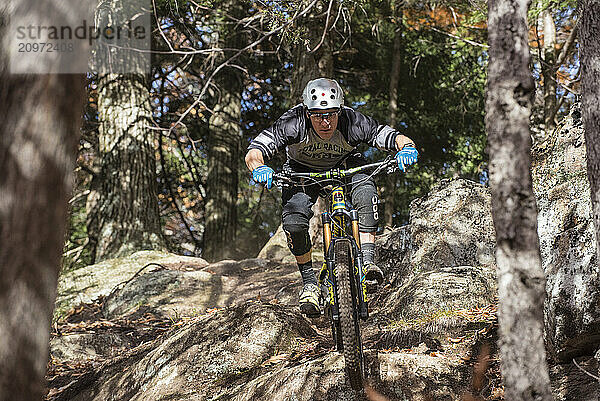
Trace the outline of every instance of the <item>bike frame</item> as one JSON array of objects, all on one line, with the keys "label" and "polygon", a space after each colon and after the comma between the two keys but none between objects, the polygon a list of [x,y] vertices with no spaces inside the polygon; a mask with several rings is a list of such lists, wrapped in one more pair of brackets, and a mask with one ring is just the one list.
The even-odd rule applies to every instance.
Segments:
[{"label": "bike frame", "polygon": [[336,241],[343,240],[349,240],[351,245],[353,265],[353,275],[354,285],[350,287],[357,293],[353,293],[353,299],[357,302],[358,314],[362,320],[368,319],[368,309],[365,278],[363,267],[363,256],[360,247],[360,236],[358,228],[358,214],[356,210],[348,207],[346,200],[343,186],[335,186],[329,197],[329,211],[322,213],[324,252],[327,270],[326,285],[329,291],[329,302],[332,308],[332,319],[337,322],[339,318],[339,312],[337,290],[337,273],[334,268],[335,262],[334,246]]},{"label": "bike frame", "polygon": [[365,181],[386,168],[391,172],[397,164],[393,158],[389,157],[384,161],[345,170],[335,169],[323,172],[301,173],[287,172],[273,175],[277,184],[297,184],[292,178],[303,179],[302,185],[307,185],[305,181],[309,181],[309,185],[319,184],[322,190],[325,181],[333,181],[333,189],[327,195],[328,210],[322,214],[324,251],[325,262],[319,276],[322,290],[327,289],[325,308],[331,320],[332,334],[337,350],[344,353],[347,377],[352,388],[356,390],[363,387],[364,361],[359,321],[368,319],[368,308],[365,276],[358,223],[358,213],[346,199],[345,188],[347,184],[343,179],[370,168],[375,169]]},{"label": "bike frame", "polygon": [[334,246],[336,241],[343,240],[349,240],[351,244],[353,265],[353,291],[360,289],[359,293],[351,294],[357,303],[358,315],[363,320],[368,319],[368,305],[366,291],[365,273],[363,269],[363,256],[360,247],[360,236],[358,228],[358,214],[356,210],[349,207],[344,190],[343,180],[348,177],[360,172],[370,169],[374,169],[373,176],[384,169],[397,165],[393,157],[388,157],[383,161],[344,170],[336,169],[321,172],[276,174],[275,178],[285,182],[291,182],[290,178],[313,180],[315,183],[332,180],[338,182],[328,196],[328,211],[322,214],[324,251],[327,273],[325,279],[329,294],[329,302],[332,309],[332,318],[335,322],[339,322],[339,312],[335,266]]}]

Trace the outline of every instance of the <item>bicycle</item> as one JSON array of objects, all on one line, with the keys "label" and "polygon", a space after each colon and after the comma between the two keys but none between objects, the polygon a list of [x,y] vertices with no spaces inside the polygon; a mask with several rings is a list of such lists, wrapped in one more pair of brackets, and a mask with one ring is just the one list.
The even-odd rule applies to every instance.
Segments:
[{"label": "bicycle", "polygon": [[366,180],[385,170],[390,173],[397,169],[397,161],[390,155],[384,161],[344,170],[336,169],[321,172],[299,173],[284,171],[274,174],[274,183],[279,186],[298,185],[297,180],[301,180],[303,185],[323,185],[327,182],[332,182],[333,186],[331,190],[322,187],[319,195],[327,199],[328,210],[322,214],[324,252],[325,260],[319,276],[323,298],[322,311],[330,318],[333,338],[337,351],[343,352],[345,363],[345,372],[352,389],[357,390],[363,389],[364,363],[360,324],[360,320],[368,320],[368,306],[365,273],[363,269],[363,256],[361,251],[358,224],[358,214],[346,198],[344,188],[347,184],[343,180],[357,173],[372,169],[372,173],[363,180]]}]

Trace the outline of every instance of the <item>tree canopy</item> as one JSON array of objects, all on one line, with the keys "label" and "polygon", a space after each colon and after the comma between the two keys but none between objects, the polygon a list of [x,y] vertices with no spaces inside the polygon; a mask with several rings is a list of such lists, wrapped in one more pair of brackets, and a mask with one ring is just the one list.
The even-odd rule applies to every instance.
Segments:
[{"label": "tree canopy", "polygon": [[[149,100],[152,110],[151,131],[157,134],[155,141],[159,209],[164,233],[171,249],[200,256],[207,244],[204,234],[207,218],[215,212],[207,208],[209,177],[211,140],[216,132],[211,120],[226,90],[239,96],[240,114],[232,121],[240,132],[238,155],[234,171],[237,176],[235,229],[231,235],[232,256],[254,256],[280,223],[280,202],[276,191],[254,186],[243,162],[243,152],[249,141],[300,100],[295,94],[296,54],[322,51],[326,34],[333,62],[333,78],[338,80],[345,92],[346,104],[387,124],[393,119],[395,128],[415,140],[420,153],[418,165],[385,185],[385,207],[390,208],[391,224],[398,226],[408,222],[408,206],[411,200],[426,193],[434,182],[446,177],[465,177],[485,184],[488,180],[484,110],[486,71],[488,57],[486,4],[478,2],[425,3],[386,1],[317,2],[294,0],[277,2],[265,1],[240,1],[234,9],[225,1],[154,0],[153,5],[153,50]],[[532,7],[530,13],[530,44],[533,50],[533,72],[541,92],[544,86],[543,77],[544,55],[537,52],[544,39],[535,23],[544,10],[551,10],[557,33],[556,49],[559,65],[553,66],[558,84],[554,94],[557,114],[565,113],[578,88],[576,44],[567,43],[575,26],[573,2],[553,3],[541,1]],[[89,100],[80,150],[78,184],[72,206],[70,237],[66,244],[67,264],[90,262],[87,239],[85,191],[90,189],[91,176],[98,173],[98,144],[97,77],[89,76]],[[544,130],[543,102],[535,102],[532,122]],[[368,158],[379,159],[386,155],[381,151],[363,148]],[[233,74],[241,80],[232,87],[228,75]],[[281,157],[270,162],[276,169],[284,161]],[[397,105],[392,115],[390,103]]]}]

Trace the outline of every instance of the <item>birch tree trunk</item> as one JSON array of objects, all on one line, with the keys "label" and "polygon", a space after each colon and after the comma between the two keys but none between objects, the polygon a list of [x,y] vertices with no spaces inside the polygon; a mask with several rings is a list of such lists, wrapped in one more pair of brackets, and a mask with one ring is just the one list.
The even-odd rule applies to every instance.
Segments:
[{"label": "birch tree trunk", "polygon": [[529,68],[529,54],[527,20],[528,0],[488,0],[489,15],[488,21],[490,52],[486,106],[486,115],[490,160],[490,181],[492,192],[492,213],[497,236],[497,250],[499,305],[499,344],[501,359],[501,368],[505,386],[505,398],[512,401],[529,400],[552,400],[543,339],[543,306],[545,294],[545,278],[541,266],[537,229],[537,210],[532,188],[530,154],[531,141],[529,125],[534,84]]},{"label": "birch tree trunk", "polygon": [[[45,391],[45,376],[50,328],[67,219],[67,200],[71,193],[71,180],[83,107],[85,79],[83,75],[15,75],[8,72],[8,50],[6,46],[8,12],[4,2],[0,6],[0,118],[0,252],[0,401],[33,401],[42,399]],[[30,12],[33,21],[48,18],[67,8],[64,1],[45,2],[38,11],[47,10],[43,16],[35,14],[35,9]]]},{"label": "birch tree trunk", "polygon": [[[580,26],[579,30],[581,50],[582,90],[582,117],[584,125],[586,148],[588,177],[590,184],[592,207],[597,243],[600,238],[600,107],[600,0],[581,0],[578,5],[580,10]],[[598,255],[600,261],[600,249]]]}]

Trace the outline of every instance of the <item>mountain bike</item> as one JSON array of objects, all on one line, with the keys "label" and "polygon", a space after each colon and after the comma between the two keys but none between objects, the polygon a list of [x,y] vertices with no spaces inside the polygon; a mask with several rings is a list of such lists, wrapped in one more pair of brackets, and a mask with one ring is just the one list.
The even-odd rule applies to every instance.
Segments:
[{"label": "mountain bike", "polygon": [[[355,390],[363,389],[364,363],[360,324],[360,320],[369,319],[365,273],[363,269],[363,256],[361,251],[358,224],[358,214],[346,197],[345,188],[348,184],[346,179],[360,172],[373,170],[364,180],[368,179],[383,171],[390,173],[397,169],[397,161],[390,156],[383,161],[344,170],[336,169],[321,172],[301,173],[283,171],[274,175],[274,183],[279,186],[308,185],[321,185],[320,196],[327,199],[327,211],[322,213],[324,254],[325,260],[319,276],[319,280],[323,297],[321,311],[330,318],[333,338],[337,351],[342,352],[345,360],[345,372],[351,387]],[[360,184],[362,180],[353,184]]]}]

